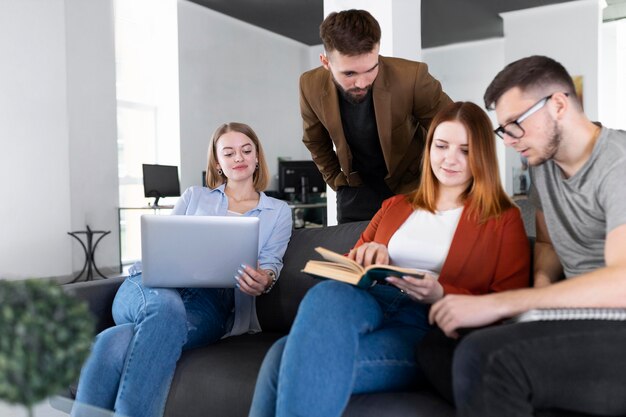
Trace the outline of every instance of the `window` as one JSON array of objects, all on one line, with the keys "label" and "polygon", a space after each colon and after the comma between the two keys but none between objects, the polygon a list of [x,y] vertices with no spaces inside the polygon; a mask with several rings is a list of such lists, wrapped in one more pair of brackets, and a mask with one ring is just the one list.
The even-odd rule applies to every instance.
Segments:
[{"label": "window", "polygon": [[[115,0],[115,32],[117,95],[118,157],[120,224],[121,263],[127,265],[141,258],[139,217],[152,210],[135,210],[140,207],[146,207],[150,199],[144,198],[142,175],[142,164],[180,165],[179,144],[177,20],[177,0]],[[160,204],[174,204],[176,198],[162,199]]]}]

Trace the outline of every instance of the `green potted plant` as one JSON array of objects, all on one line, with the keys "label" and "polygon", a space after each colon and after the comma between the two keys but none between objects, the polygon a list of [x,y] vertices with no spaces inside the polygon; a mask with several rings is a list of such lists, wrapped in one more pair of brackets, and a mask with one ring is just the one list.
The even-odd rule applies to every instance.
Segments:
[{"label": "green potted plant", "polygon": [[94,332],[93,318],[86,305],[82,302],[65,293],[58,284],[45,280],[32,280],[12,281],[0,280],[0,399],[12,404],[21,404],[27,408],[29,416],[33,416],[33,406],[39,402],[60,391],[76,380],[80,372],[81,367],[89,352]]}]

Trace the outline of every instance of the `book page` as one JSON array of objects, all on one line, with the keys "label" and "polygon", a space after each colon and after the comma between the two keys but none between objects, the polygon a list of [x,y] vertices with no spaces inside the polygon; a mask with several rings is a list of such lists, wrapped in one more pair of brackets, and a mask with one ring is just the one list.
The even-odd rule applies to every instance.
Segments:
[{"label": "book page", "polygon": [[363,267],[353,260],[345,256],[322,247],[318,247],[314,249],[325,259],[329,261],[338,263],[361,275],[364,271]]},{"label": "book page", "polygon": [[351,268],[345,265],[341,265],[334,262],[321,261],[311,260],[313,261],[308,261],[303,270],[303,272],[320,277],[333,279],[355,285],[360,281],[360,274],[354,272]]},{"label": "book page", "polygon": [[427,271],[414,268],[406,268],[390,265],[378,264],[374,264],[364,267],[357,263],[357,262],[342,255],[322,247],[314,248],[324,259],[344,266],[361,275],[365,274],[368,270],[375,269],[383,269],[395,271],[408,275],[419,277],[430,271]]}]

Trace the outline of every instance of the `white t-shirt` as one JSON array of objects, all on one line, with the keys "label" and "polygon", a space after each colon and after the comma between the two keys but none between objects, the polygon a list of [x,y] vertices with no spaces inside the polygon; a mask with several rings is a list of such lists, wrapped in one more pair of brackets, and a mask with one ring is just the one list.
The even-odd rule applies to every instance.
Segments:
[{"label": "white t-shirt", "polygon": [[431,271],[438,275],[441,270],[446,258],[463,209],[463,207],[432,213],[425,210],[415,210],[394,234],[389,241],[388,248],[391,264],[403,267],[417,268]]}]

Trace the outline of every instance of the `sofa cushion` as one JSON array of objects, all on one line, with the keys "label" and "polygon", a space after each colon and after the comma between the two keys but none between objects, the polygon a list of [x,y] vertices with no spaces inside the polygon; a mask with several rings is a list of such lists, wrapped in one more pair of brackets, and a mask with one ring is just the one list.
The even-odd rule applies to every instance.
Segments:
[{"label": "sofa cushion", "polygon": [[166,407],[164,417],[174,417],[239,416],[246,416],[250,406],[258,372],[266,352],[282,334],[265,332],[254,335],[245,335],[227,338],[206,347],[194,349],[184,352],[177,365],[175,375],[172,382]]},{"label": "sofa cushion", "polygon": [[343,417],[378,417],[382,416],[389,417],[451,417],[455,416],[455,411],[452,406],[444,401],[435,393],[429,389],[425,388],[415,392],[387,392],[371,394],[353,395],[347,408],[343,413]]},{"label": "sofa cushion", "polygon": [[284,257],[284,267],[277,283],[270,293],[256,298],[257,313],[261,327],[264,331],[288,333],[297,312],[299,304],[307,290],[320,281],[301,272],[306,262],[311,259],[321,259],[314,250],[318,245],[343,254],[353,247],[362,232],[369,222],[355,222],[339,225],[316,229],[295,229]]}]

